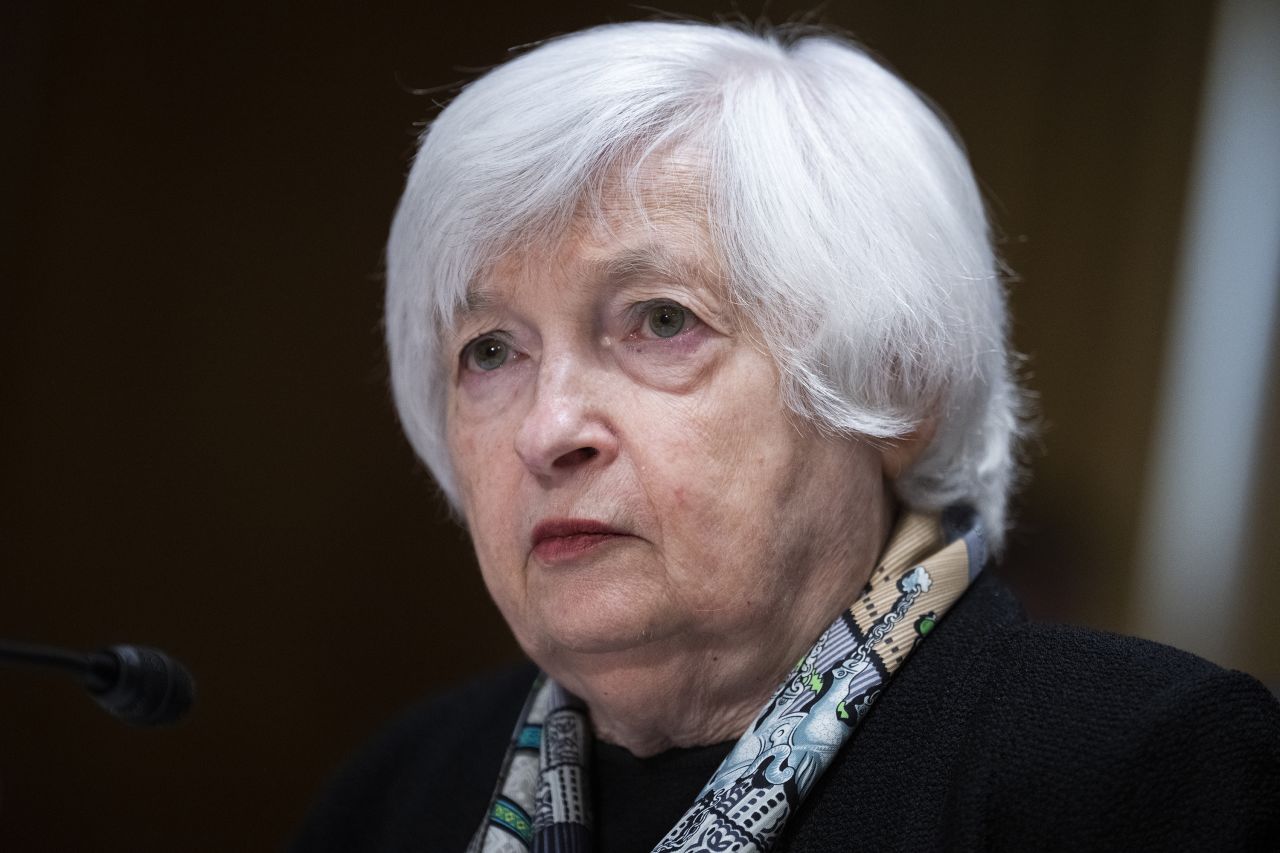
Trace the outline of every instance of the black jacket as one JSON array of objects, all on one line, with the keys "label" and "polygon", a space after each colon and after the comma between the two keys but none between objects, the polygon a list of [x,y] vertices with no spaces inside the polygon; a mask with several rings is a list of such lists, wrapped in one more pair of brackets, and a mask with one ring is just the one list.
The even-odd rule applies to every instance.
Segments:
[{"label": "black jacket", "polygon": [[[1256,680],[1159,644],[1092,631],[1027,623],[1011,593],[994,578],[981,577],[907,660],[793,819],[779,849],[793,851],[990,850],[1280,850],[1280,706]],[[462,851],[481,820],[534,670],[524,666],[427,702],[387,731],[352,762],[317,805],[294,846],[295,853],[382,851]]]}]

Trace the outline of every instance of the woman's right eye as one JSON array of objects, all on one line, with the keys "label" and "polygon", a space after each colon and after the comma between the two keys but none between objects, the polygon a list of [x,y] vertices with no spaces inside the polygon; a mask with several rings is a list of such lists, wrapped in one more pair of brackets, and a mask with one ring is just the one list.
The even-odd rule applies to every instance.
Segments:
[{"label": "woman's right eye", "polygon": [[467,345],[463,354],[464,366],[470,369],[481,371],[493,371],[506,363],[510,356],[510,349],[506,342],[496,337],[490,335],[477,338]]}]

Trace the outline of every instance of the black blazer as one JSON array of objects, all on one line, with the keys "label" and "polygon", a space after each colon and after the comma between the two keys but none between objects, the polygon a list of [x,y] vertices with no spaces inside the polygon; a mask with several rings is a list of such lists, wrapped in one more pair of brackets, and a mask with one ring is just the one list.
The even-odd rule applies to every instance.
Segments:
[{"label": "black blazer", "polygon": [[[1030,624],[1007,589],[996,578],[982,576],[910,656],[790,823],[779,851],[1057,850],[1280,850],[1280,705],[1255,679],[1156,643],[1074,628]],[[293,847],[295,853],[463,851],[483,816],[512,729],[533,675],[532,666],[522,666],[426,702],[394,725],[355,758],[320,800]]]}]

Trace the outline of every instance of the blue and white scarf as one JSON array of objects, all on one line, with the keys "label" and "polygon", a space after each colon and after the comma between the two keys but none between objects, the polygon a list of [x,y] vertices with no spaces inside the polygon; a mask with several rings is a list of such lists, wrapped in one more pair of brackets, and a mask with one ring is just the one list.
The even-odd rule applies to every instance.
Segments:
[{"label": "blue and white scarf", "polygon": [[[809,791],[862,720],[893,673],[966,588],[985,563],[985,540],[974,513],[956,508],[937,516],[909,513],[901,518],[875,571],[859,599],[833,622],[779,687],[680,820],[654,849],[654,853],[763,853],[770,850]],[[543,674],[535,682],[516,727],[488,812],[467,853],[591,853],[594,844],[588,776],[591,729],[583,703]]]}]

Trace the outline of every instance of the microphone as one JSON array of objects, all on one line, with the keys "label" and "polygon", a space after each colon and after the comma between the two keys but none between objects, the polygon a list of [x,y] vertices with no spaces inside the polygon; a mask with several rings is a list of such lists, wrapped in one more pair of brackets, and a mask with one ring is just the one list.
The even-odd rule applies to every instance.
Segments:
[{"label": "microphone", "polygon": [[82,654],[60,649],[0,641],[0,662],[13,662],[71,672],[78,677],[99,705],[122,721],[135,726],[160,726],[174,723],[188,711],[194,699],[195,687],[193,678],[183,665],[160,650],[130,645],[116,645],[88,654]]}]

